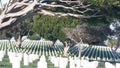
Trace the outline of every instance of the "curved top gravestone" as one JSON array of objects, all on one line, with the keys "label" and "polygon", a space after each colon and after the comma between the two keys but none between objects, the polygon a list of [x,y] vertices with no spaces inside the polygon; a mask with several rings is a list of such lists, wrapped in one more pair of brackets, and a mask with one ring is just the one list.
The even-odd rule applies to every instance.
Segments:
[{"label": "curved top gravestone", "polygon": [[[64,50],[64,46],[63,45],[59,45],[51,46],[51,42],[46,41],[42,42],[38,40],[39,41],[32,40],[28,41],[24,41],[22,44],[22,45],[21,49],[17,48],[15,44],[16,44],[15,41],[11,41],[11,46],[9,45],[9,41],[5,40],[2,41],[1,39],[0,44],[0,50],[3,50],[13,52],[19,52],[29,54],[36,54],[42,56],[40,55],[53,56],[58,56],[62,55]],[[120,62],[120,51],[115,51],[117,52],[112,51],[110,47],[102,46],[91,46],[84,44],[83,45],[84,49],[81,54],[81,56],[83,59],[94,60],[99,61],[97,60],[101,61],[116,62]],[[74,46],[72,47],[68,50],[69,56],[77,56],[78,58],[79,50],[78,46]],[[9,49],[6,48],[9,47]]]}]

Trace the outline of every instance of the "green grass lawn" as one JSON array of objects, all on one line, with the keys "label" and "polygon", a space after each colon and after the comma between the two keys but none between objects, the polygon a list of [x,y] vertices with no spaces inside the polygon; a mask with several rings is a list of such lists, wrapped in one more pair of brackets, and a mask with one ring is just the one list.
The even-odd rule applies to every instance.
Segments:
[{"label": "green grass lawn", "polygon": [[10,63],[7,55],[6,54],[1,62],[0,60],[0,68],[12,68],[12,64]]}]

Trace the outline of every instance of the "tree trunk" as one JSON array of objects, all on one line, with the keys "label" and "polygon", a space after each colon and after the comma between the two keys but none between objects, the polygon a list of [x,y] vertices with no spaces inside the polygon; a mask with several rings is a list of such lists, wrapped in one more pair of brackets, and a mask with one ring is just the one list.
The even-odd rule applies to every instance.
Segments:
[{"label": "tree trunk", "polygon": [[10,39],[7,40],[9,41],[8,50],[12,49],[11,48],[11,43]]},{"label": "tree trunk", "polygon": [[64,56],[68,56],[68,53],[67,53],[70,47],[71,46],[68,46],[64,47]]},{"label": "tree trunk", "polygon": [[115,52],[120,46],[120,37],[118,37],[117,41],[118,39],[117,44],[117,45],[115,49]]},{"label": "tree trunk", "polygon": [[21,48],[22,40],[22,38],[20,34],[17,40],[17,47]]},{"label": "tree trunk", "polygon": [[78,56],[81,60],[81,56],[82,48],[81,43],[78,43],[79,51],[79,56]]}]

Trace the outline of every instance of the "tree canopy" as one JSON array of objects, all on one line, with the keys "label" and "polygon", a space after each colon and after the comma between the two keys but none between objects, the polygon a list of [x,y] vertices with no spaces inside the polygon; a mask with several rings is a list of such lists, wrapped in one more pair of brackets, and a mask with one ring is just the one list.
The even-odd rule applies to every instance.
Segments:
[{"label": "tree canopy", "polygon": [[[87,28],[87,32],[92,31],[90,30],[96,31],[97,28],[96,27],[100,27],[105,25],[109,25],[113,19],[119,19],[120,12],[120,1],[118,0],[9,0],[9,2],[0,10],[2,11],[0,17],[0,30],[1,30],[8,27],[15,26],[19,25],[23,23],[27,17],[35,15],[34,17],[33,21],[34,21],[33,27],[33,31],[40,35],[41,36],[47,39],[53,40],[58,39],[63,40],[67,37],[66,36],[61,30],[63,28],[67,27],[69,28],[74,27],[79,24],[80,25],[84,23],[87,24],[87,27],[91,26],[96,28],[91,29]],[[23,26],[26,27],[27,25]],[[50,16],[45,16],[48,15]],[[36,15],[34,14],[38,14]],[[4,35],[3,33],[2,35]]]},{"label": "tree canopy", "polygon": [[43,15],[39,14],[35,16],[34,17],[34,21],[33,28],[34,32],[38,33],[40,36],[50,40],[56,41],[54,40],[61,39],[59,40],[64,41],[66,39],[66,35],[63,33],[61,29],[67,27],[74,27],[78,24],[82,24],[82,22],[78,19],[70,17],[65,17],[59,18],[51,16]]}]

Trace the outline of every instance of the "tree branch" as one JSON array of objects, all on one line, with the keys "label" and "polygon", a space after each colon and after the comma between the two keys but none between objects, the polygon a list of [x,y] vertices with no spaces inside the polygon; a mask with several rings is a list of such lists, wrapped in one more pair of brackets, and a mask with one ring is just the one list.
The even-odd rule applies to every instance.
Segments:
[{"label": "tree branch", "polygon": [[[10,6],[8,7],[10,8],[6,8],[3,12],[0,17],[0,29],[11,24],[12,23],[13,23],[21,16],[23,16],[32,11],[33,11],[35,6],[39,4],[39,3],[35,1],[30,4],[28,3],[16,2]],[[17,11],[12,13],[9,12],[15,9],[12,9],[16,6],[21,6],[19,5],[24,6],[22,5],[27,5],[27,7],[20,11]],[[8,18],[8,20],[4,20],[7,19]]]},{"label": "tree branch", "polygon": [[[41,4],[42,6],[49,7],[49,8],[52,7],[52,8],[56,8],[61,7],[59,8],[69,9],[79,13],[84,13],[88,11],[93,11],[93,9],[88,8],[87,9],[88,5],[87,6],[83,6],[79,8],[86,8],[86,10],[81,10],[81,11],[76,9],[75,7],[70,7],[72,6],[68,7],[63,5],[57,5],[45,4]],[[89,4],[89,6],[90,6],[90,5]]]},{"label": "tree branch", "polygon": [[0,24],[0,29],[10,25],[10,24],[15,22],[16,20],[16,18],[10,18],[9,20],[5,22]]},{"label": "tree branch", "polygon": [[80,14],[67,13],[57,12],[53,12],[45,10],[41,10],[41,12],[38,12],[38,13],[46,15],[55,16],[61,17],[68,16],[79,18],[86,18],[99,17],[104,15],[95,15],[87,16]]},{"label": "tree branch", "polygon": [[[86,16],[84,13],[87,13],[89,11],[94,11],[94,10],[90,8],[91,4],[84,4],[84,0],[78,0],[74,1],[66,0],[68,1],[63,0],[65,1],[61,0],[45,0],[45,2],[38,2],[41,0],[32,0],[34,1],[26,0],[9,0],[9,1],[6,6],[2,13],[1,12],[0,19],[0,29],[9,25],[11,25],[11,23],[17,22],[14,20],[16,20],[22,16],[25,16],[30,12],[34,13],[34,10],[37,10],[37,12],[42,14],[47,15],[61,17],[66,16],[70,16],[78,18],[86,18],[99,17],[103,15],[96,15],[96,12],[94,15],[94,13],[91,15]],[[67,10],[69,10],[67,9],[74,11],[70,13],[71,12],[57,12],[57,11],[55,12],[46,10],[46,9],[57,8],[59,7]],[[52,4],[54,2],[57,4]],[[78,10],[80,9],[85,9],[83,10]],[[8,21],[8,25],[7,23]],[[4,23],[4,27],[3,25]],[[76,13],[73,13],[74,12]]]}]

